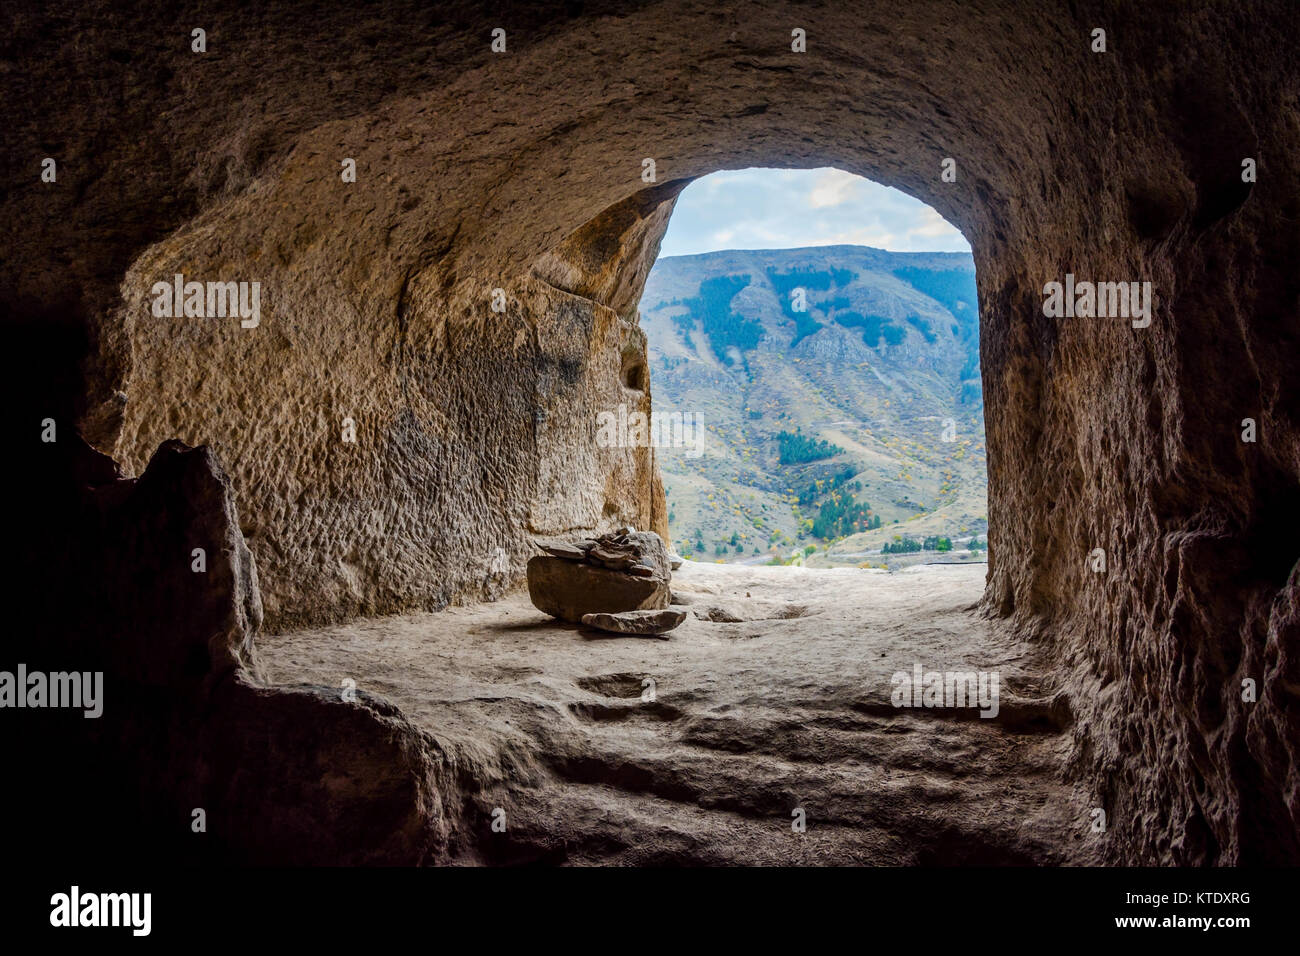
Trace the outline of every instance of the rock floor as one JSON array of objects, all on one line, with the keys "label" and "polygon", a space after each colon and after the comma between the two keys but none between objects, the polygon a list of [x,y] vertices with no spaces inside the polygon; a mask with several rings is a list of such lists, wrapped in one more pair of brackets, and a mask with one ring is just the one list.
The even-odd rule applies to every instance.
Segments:
[{"label": "rock floor", "polygon": [[[360,690],[391,699],[425,735],[462,792],[442,794],[451,838],[445,862],[615,864],[1051,864],[1091,862],[1088,799],[1062,779],[1069,727],[1037,650],[977,613],[985,567],[927,566],[893,574],[873,570],[724,566],[687,562],[673,577],[673,591],[694,612],[666,639],[613,636],[555,622],[534,609],[522,590],[494,603],[378,619],[261,638],[261,661],[271,682],[339,687],[350,677]],[[998,672],[1001,708],[994,719],[980,719],[974,710],[894,708],[890,676],[920,663],[925,670]],[[793,826],[802,809],[803,833]]]}]

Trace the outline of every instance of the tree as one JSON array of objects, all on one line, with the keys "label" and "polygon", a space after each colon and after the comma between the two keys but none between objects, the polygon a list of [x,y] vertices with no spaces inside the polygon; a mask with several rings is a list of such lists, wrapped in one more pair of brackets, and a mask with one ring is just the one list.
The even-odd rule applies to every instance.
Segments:
[{"label": "tree", "polygon": [[818,515],[812,524],[811,530],[813,535],[824,540],[841,537],[879,526],[879,517],[872,514],[869,503],[858,502],[851,493],[834,494],[821,505]]},{"label": "tree", "polygon": [[738,315],[730,309],[731,300],[750,283],[750,275],[714,276],[703,281],[695,297],[670,303],[685,306],[688,311],[684,316],[675,316],[674,320],[683,330],[689,332],[698,321],[717,357],[727,365],[734,364],[730,349],[734,348],[743,353],[754,348],[763,335],[762,324],[756,320]]},{"label": "tree", "polygon": [[784,465],[804,463],[831,457],[842,452],[842,448],[822,439],[806,437],[798,427],[794,433],[782,431],[777,435],[780,463]]},{"label": "tree", "polygon": [[922,543],[910,538],[895,536],[895,541],[886,543],[882,548],[882,553],[892,554],[915,553],[923,550]]}]

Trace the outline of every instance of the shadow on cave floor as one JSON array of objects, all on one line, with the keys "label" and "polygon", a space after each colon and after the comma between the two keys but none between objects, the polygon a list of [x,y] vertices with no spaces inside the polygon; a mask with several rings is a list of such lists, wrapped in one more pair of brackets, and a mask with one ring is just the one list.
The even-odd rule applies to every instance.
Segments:
[{"label": "shadow on cave floor", "polygon": [[[1070,726],[1067,708],[1049,706],[1050,691],[1035,650],[977,614],[984,567],[925,567],[894,575],[871,570],[722,566],[688,562],[674,576],[673,593],[694,612],[667,640],[586,641],[580,629],[549,621],[518,591],[495,603],[365,621],[263,638],[260,657],[273,683],[334,686],[352,677],[358,689],[390,699],[441,751],[468,792],[443,795],[445,805],[462,805],[451,862],[834,864],[1052,864],[1086,862],[1087,801],[1061,779]],[[998,716],[980,720],[974,710],[894,708],[891,676],[919,664],[926,671],[988,671],[1001,678]],[[493,809],[506,810],[506,832],[491,832]],[[802,809],[807,831],[792,827]]]}]

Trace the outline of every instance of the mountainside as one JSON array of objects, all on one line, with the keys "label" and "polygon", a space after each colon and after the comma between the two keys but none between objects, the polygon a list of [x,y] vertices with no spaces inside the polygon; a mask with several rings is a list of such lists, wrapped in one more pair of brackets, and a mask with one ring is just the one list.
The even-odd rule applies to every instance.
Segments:
[{"label": "mountainside", "polygon": [[901,538],[941,537],[983,540],[986,524],[986,473],[974,263],[969,253],[894,253],[856,245],[797,249],[723,252],[659,259],[650,274],[640,303],[641,323],[647,334],[657,419],[679,414],[702,425],[703,448],[662,447],[657,454],[667,490],[673,545],[700,560],[766,561],[809,548],[842,562],[882,561],[867,554]]}]

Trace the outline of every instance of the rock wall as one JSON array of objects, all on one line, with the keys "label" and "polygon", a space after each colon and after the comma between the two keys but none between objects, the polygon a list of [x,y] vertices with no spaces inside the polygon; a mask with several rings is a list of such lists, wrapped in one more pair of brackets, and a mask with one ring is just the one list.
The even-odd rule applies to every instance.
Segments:
[{"label": "rock wall", "polygon": [[[650,412],[644,333],[637,327],[636,300],[671,209],[671,196],[621,218],[613,210],[544,259],[537,273],[489,274],[456,280],[437,263],[424,265],[362,250],[383,250],[389,224],[369,225],[353,211],[364,191],[329,175],[296,180],[295,171],[320,165],[297,161],[295,152],[273,189],[252,191],[213,210],[141,255],[126,276],[120,319],[131,361],[115,455],[129,472],[139,470],[167,436],[210,446],[228,467],[238,493],[243,532],[263,569],[263,600],[270,629],[494,597],[519,578],[535,535],[604,531],[623,524],[666,531],[662,490],[657,485],[652,448],[600,447],[598,415],[619,408]],[[154,285],[169,291],[176,275],[188,281],[259,281],[259,324],[247,329],[241,317],[156,316]]]},{"label": "rock wall", "polygon": [[[229,471],[271,627],[496,594],[522,566],[526,534],[664,522],[651,455],[596,448],[593,414],[609,404],[650,402],[631,308],[680,183],[723,167],[834,165],[905,189],[933,205],[971,239],[979,275],[992,527],[987,607],[1052,644],[1076,719],[1072,773],[1089,783],[1108,819],[1103,855],[1118,862],[1234,863],[1300,859],[1296,534],[1300,446],[1295,421],[1300,229],[1298,22],[1289,3],[921,2],[884,6],[670,2],[517,7],[482,15],[470,4],[385,3],[371,14],[264,3],[255,13],[215,4],[196,17],[143,3],[131,17],[97,4],[51,16],[33,4],[5,9],[4,190],[0,214],[11,236],[0,301],[16,352],[11,447],[30,449],[44,416],[71,424],[137,474],[165,438],[210,444]],[[151,284],[176,272],[204,281],[261,281],[262,322],[157,319],[148,311]],[[1069,274],[1102,281],[1152,281],[1156,304],[1152,325],[1043,316],[1042,287]],[[58,183],[39,181],[43,156],[59,159]],[[191,29],[206,28],[208,53],[190,52]],[[491,29],[507,29],[507,52],[491,53]],[[790,52],[794,27],[807,30],[808,53]],[[945,157],[957,160],[957,182],[940,180]],[[356,160],[357,182],[340,180],[343,159]],[[1094,573],[1087,556],[1101,547],[1108,570]],[[1258,181],[1242,182],[1244,158],[1258,163]],[[1106,53],[1091,50],[1093,29],[1106,29]],[[354,419],[357,442],[342,442],[342,418]],[[506,312],[489,311],[495,288],[505,290]],[[1241,441],[1245,418],[1256,421],[1257,442]]]}]

